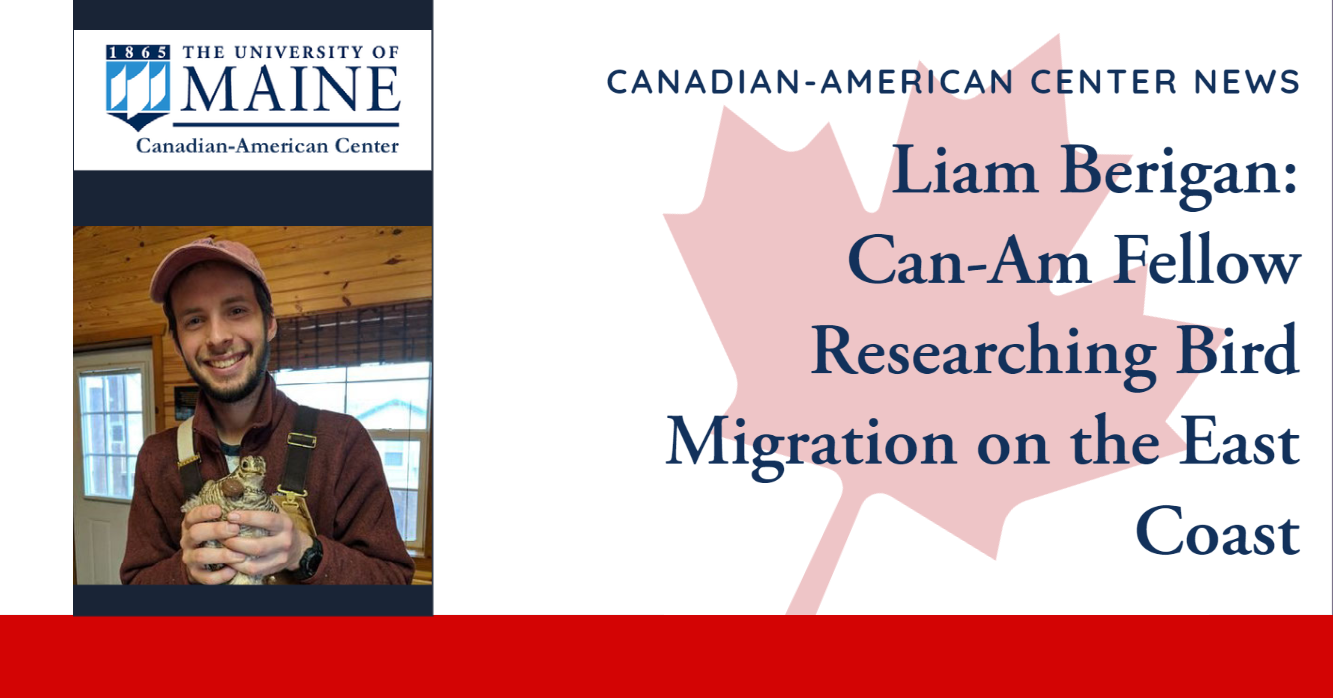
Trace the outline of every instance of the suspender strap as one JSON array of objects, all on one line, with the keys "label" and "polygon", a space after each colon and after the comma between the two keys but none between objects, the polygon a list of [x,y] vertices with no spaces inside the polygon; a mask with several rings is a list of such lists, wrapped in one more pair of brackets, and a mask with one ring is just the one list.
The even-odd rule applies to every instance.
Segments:
[{"label": "suspender strap", "polygon": [[287,458],[283,478],[278,491],[285,495],[306,496],[305,477],[311,451],[316,447],[315,426],[317,420],[318,410],[307,406],[298,406],[292,433],[288,433],[288,445]]},{"label": "suspender strap", "polygon": [[271,498],[291,517],[297,528],[303,530],[313,539],[316,535],[313,518],[306,503],[305,478],[311,452],[316,446],[315,427],[319,410],[298,404],[292,432],[287,437],[288,448],[282,481],[278,487],[278,493]]},{"label": "suspender strap", "polygon": [[200,469],[200,457],[195,453],[193,441],[193,416],[179,424],[177,431],[178,469],[182,482],[185,498],[189,499],[201,491],[204,483]]}]

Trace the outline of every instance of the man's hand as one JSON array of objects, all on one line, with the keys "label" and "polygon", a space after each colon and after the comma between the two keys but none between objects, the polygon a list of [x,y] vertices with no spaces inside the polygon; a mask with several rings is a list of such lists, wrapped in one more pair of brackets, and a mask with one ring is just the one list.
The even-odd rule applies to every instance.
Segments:
[{"label": "man's hand", "polygon": [[[182,560],[191,583],[210,585],[225,584],[238,572],[228,565],[243,562],[245,558],[243,554],[224,548],[202,547],[208,540],[227,541],[240,532],[237,524],[215,520],[221,516],[221,508],[216,505],[206,505],[193,508],[185,515],[182,525],[180,545],[182,552]],[[220,570],[212,571],[206,565],[224,565]]]},{"label": "man's hand", "polygon": [[227,550],[244,556],[244,561],[237,563],[228,562],[236,572],[256,576],[267,576],[283,570],[296,570],[305,551],[313,545],[313,540],[304,531],[297,529],[289,516],[282,512],[246,511],[233,511],[228,516],[229,525],[244,525],[269,530],[270,536],[251,538],[231,537],[222,541]]}]

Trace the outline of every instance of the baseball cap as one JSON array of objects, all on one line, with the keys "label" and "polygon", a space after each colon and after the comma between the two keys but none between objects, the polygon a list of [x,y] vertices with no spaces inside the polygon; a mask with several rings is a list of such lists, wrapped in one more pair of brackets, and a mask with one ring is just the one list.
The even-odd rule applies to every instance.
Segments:
[{"label": "baseball cap", "polygon": [[178,275],[191,266],[206,261],[219,261],[237,265],[255,276],[263,286],[265,291],[271,295],[265,276],[254,253],[244,245],[234,241],[203,238],[177,248],[168,254],[162,261],[155,272],[150,285],[150,298],[157,303],[164,303],[171,285]]}]

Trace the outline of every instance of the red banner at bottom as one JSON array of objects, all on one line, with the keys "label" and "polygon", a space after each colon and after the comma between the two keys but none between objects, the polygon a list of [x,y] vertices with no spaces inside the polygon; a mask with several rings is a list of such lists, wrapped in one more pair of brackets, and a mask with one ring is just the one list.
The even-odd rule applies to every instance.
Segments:
[{"label": "red banner at bottom", "polygon": [[956,693],[973,690],[1013,690],[1071,695],[1176,690],[1273,695],[1327,690],[1324,668],[1333,644],[1330,617],[701,617],[439,616],[427,618],[110,618],[27,617],[6,619],[7,665],[35,692],[58,688],[96,695],[194,694],[303,695],[400,695],[569,690],[618,694],[775,691],[825,696],[844,691]]}]

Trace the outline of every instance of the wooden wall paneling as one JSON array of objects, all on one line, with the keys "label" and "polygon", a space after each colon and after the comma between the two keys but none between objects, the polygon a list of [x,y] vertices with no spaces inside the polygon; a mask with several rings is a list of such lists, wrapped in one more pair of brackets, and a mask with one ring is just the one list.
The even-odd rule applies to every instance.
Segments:
[{"label": "wooden wall paneling", "polygon": [[[430,228],[422,227],[380,227],[346,228],[225,228],[167,229],[175,238],[160,242],[161,229],[120,228],[116,229],[86,228],[75,233],[75,331],[91,331],[115,326],[136,317],[140,323],[161,317],[161,310],[147,298],[147,286],[160,259],[174,247],[210,234],[248,244],[255,251],[275,292],[289,292],[280,314],[310,312],[296,303],[308,297],[321,308],[337,307],[328,302],[335,299],[347,306],[338,292],[344,283],[352,293],[367,292],[370,301],[347,296],[352,305],[372,304],[407,298],[429,297],[428,283],[407,288],[429,275],[431,260]],[[385,279],[414,273],[419,275],[393,284]],[[270,241],[258,245],[256,239]]]}]

